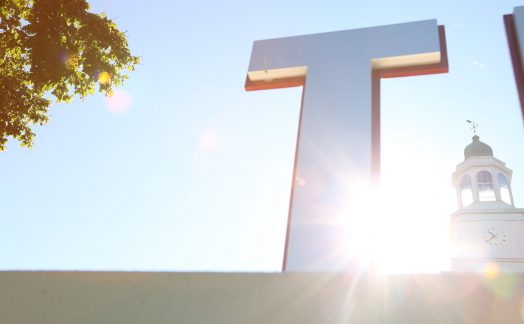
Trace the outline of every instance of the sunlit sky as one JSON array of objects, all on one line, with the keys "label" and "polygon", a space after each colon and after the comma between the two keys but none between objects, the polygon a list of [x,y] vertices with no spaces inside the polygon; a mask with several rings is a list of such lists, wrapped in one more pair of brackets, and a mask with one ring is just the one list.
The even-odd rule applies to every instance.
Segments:
[{"label": "sunlit sky", "polygon": [[248,92],[243,89],[253,40],[356,28],[436,18],[446,29],[450,71],[446,74],[382,80],[382,180],[384,188],[395,188],[387,197],[391,207],[359,224],[367,231],[378,231],[380,240],[369,243],[383,255],[382,262],[393,271],[435,271],[448,269],[449,214],[457,208],[450,175],[463,159],[463,150],[473,134],[464,120],[473,119],[480,124],[478,134],[514,172],[512,184],[516,206],[524,208],[524,132],[502,18],[521,2],[515,1],[277,1],[91,1],[92,11],[107,13],[128,36],[132,51],[141,57],[141,64],[110,101],[98,94],[81,101],[52,105],[49,125],[36,128],[37,137],[33,150],[24,149],[11,139],[7,151],[0,153],[0,269],[225,271],[277,271],[281,269],[301,92],[301,88]]}]

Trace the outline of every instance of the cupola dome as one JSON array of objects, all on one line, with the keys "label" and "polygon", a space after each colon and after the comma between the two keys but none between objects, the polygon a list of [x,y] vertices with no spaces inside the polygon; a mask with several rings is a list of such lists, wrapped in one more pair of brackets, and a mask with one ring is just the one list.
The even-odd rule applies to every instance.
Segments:
[{"label": "cupola dome", "polygon": [[471,157],[482,156],[493,156],[493,152],[492,148],[488,145],[484,143],[479,140],[479,136],[475,135],[472,138],[473,141],[469,145],[465,147],[464,152],[465,159],[467,159]]}]

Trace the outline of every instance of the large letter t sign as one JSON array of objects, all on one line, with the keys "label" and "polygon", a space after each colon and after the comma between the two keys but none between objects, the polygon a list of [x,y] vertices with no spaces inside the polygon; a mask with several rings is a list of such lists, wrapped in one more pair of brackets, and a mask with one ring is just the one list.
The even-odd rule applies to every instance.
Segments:
[{"label": "large letter t sign", "polygon": [[283,267],[283,271],[348,271],[360,266],[351,248],[344,225],[350,217],[360,217],[351,213],[351,207],[360,191],[370,186],[378,173],[380,148],[379,117],[379,92],[380,78],[448,72],[443,27],[437,26],[436,19],[393,25],[302,36],[256,41],[253,46],[246,84],[246,90],[269,89],[303,85],[303,95],[298,134]]}]

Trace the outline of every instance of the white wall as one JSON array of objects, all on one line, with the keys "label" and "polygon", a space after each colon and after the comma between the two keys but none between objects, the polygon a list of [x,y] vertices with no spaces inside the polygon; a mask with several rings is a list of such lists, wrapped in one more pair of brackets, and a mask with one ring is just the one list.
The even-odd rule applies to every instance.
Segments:
[{"label": "white wall", "polygon": [[365,276],[358,280],[356,276],[348,274],[302,273],[247,274],[243,273],[155,273],[83,272],[0,272],[0,324],[62,324],[83,323],[87,324],[224,323],[464,323],[512,323],[521,322],[521,303],[524,298],[524,276],[505,275],[511,276],[487,281],[472,274],[446,274],[398,276]]}]

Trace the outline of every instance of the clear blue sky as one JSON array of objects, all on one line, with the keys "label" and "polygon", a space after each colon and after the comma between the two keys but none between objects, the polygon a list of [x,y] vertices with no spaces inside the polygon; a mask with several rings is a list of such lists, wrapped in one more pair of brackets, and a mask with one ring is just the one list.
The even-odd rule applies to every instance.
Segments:
[{"label": "clear blue sky", "polygon": [[[108,106],[102,95],[51,106],[49,125],[36,129],[37,137],[33,150],[23,149],[13,140],[0,157],[0,269],[231,271],[278,271],[281,266],[296,132],[301,92],[300,88],[245,93],[243,88],[253,40],[389,24],[435,18],[446,26],[450,74],[384,80],[382,90],[382,130],[385,178],[400,165],[410,166],[404,177],[419,192],[427,192],[428,199],[438,197],[433,190],[449,191],[452,173],[472,135],[464,120],[473,118],[479,123],[481,139],[493,147],[495,155],[514,170],[513,188],[516,205],[524,208],[524,132],[502,18],[503,14],[512,12],[518,1],[305,1],[90,1],[94,12],[104,11],[127,33],[132,51],[141,57],[141,64],[116,96],[121,101]],[[443,237],[454,203],[452,193],[449,200],[432,203],[444,207],[441,215],[433,220],[442,226],[438,237]],[[405,225],[423,233],[432,229],[424,226],[426,210],[421,207],[420,222]]]}]

